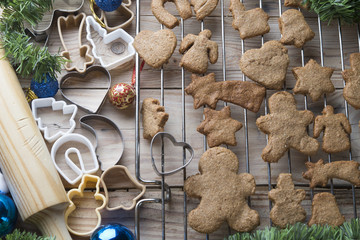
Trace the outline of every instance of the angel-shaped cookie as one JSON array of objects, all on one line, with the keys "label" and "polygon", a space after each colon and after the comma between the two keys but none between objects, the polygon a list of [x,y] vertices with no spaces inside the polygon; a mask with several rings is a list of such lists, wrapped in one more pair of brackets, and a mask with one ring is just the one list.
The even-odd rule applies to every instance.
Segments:
[{"label": "angel-shaped cookie", "polygon": [[267,146],[263,149],[262,156],[263,160],[267,162],[277,162],[289,148],[293,148],[307,155],[312,155],[316,153],[319,147],[318,141],[308,135],[306,128],[309,124],[313,122],[314,116],[312,112],[307,110],[299,111],[296,108],[296,102],[292,94],[283,91],[273,94],[269,99],[269,107],[270,113],[265,116],[262,116],[256,120],[256,124],[261,131],[269,135]]},{"label": "angel-shaped cookie", "polygon": [[200,32],[198,36],[191,34],[186,35],[181,44],[179,50],[180,54],[184,54],[180,62],[180,66],[193,73],[202,74],[206,73],[208,66],[208,61],[213,64],[217,63],[218,55],[218,46],[216,42],[210,40],[212,34],[210,30],[206,29],[204,31]]}]

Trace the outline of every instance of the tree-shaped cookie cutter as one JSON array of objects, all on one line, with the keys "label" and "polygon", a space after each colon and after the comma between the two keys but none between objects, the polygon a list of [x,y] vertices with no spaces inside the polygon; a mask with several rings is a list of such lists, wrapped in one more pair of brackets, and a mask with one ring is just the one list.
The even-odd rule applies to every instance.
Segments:
[{"label": "tree-shaped cookie cutter", "polygon": [[[89,65],[94,64],[94,57],[90,55],[90,46],[86,44],[84,46],[81,42],[82,38],[82,33],[85,22],[86,15],[85,13],[81,13],[76,16],[72,14],[66,17],[62,16],[58,18],[58,31],[61,42],[64,50],[61,55],[70,61],[65,64],[65,69],[68,71],[76,70],[80,73],[84,73]],[[82,65],[81,62],[79,67],[78,63],[70,56],[75,53],[74,49],[68,48],[65,42],[63,31],[71,28],[78,28],[78,35],[77,33],[78,40],[78,45],[74,47],[77,51],[78,48],[78,56],[84,59]]]},{"label": "tree-shaped cookie cutter", "polygon": [[[106,198],[104,195],[100,194],[100,187],[101,179],[97,176],[86,174],[82,177],[82,180],[78,188],[70,190],[67,194],[70,204],[66,210],[65,213],[65,222],[68,230],[73,234],[79,236],[90,236],[95,230],[95,229],[99,227],[102,219],[100,211],[105,208],[106,204]],[[75,204],[72,200],[75,197],[83,197],[84,195],[84,191],[89,181],[90,182],[94,182],[95,184],[96,190],[94,194],[94,199],[102,201],[102,205],[94,209],[95,212],[98,220],[96,225],[92,230],[85,232],[80,232],[73,229],[71,227],[68,221],[69,215],[76,210],[77,206]]]}]

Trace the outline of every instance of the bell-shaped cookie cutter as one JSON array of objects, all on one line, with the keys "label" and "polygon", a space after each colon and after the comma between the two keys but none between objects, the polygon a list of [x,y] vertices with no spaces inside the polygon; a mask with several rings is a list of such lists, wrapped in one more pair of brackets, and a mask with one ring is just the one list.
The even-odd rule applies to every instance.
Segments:
[{"label": "bell-shaped cookie cutter", "polygon": [[[103,172],[102,176],[101,174],[101,179],[103,184],[105,195],[107,199],[106,209],[109,211],[113,211],[121,209],[126,210],[132,210],[135,206],[138,200],[144,195],[146,190],[146,186],[142,184],[139,183],[136,179],[132,177],[130,172],[125,166],[119,165],[117,165],[110,168]],[[129,181],[136,189],[140,190],[140,192],[136,197],[132,199],[132,204],[128,207],[125,206],[121,204],[117,206],[113,207],[109,207],[110,199],[105,179],[108,174],[111,174],[111,172],[116,172],[120,173],[120,177],[125,177],[126,175],[127,181]],[[116,179],[117,180],[116,182],[120,181],[124,181],[124,179]]]},{"label": "bell-shaped cookie cutter", "polygon": [[[105,196],[104,195],[100,193],[100,187],[101,179],[97,176],[86,174],[82,177],[82,180],[78,188],[70,190],[67,194],[70,204],[66,210],[65,213],[65,223],[68,230],[73,234],[79,236],[90,236],[95,230],[97,228],[100,226],[102,218],[101,215],[100,210],[104,209],[106,205],[107,201]],[[84,191],[86,187],[88,182],[95,182],[96,184],[96,190],[94,194],[94,198],[103,202],[102,205],[94,209],[98,219],[96,226],[91,230],[87,232],[82,232],[76,231],[70,227],[68,220],[69,216],[72,212],[76,210],[76,206],[72,199],[77,196],[79,197],[83,197],[84,195]]]},{"label": "bell-shaped cookie cutter", "polygon": [[[185,168],[192,160],[194,156],[194,151],[192,147],[187,143],[185,142],[177,142],[175,138],[170,134],[165,132],[159,132],[152,138],[150,146],[151,159],[153,168],[157,175],[160,176],[165,176],[173,174]],[[155,163],[155,160],[153,156],[153,147],[154,143],[157,138],[168,138],[173,144],[173,145],[178,147],[182,147],[187,150],[190,154],[190,156],[188,160],[181,166],[173,170],[169,171],[159,171]]]},{"label": "bell-shaped cookie cutter", "polygon": [[[73,185],[77,182],[82,178],[84,174],[91,174],[96,172],[99,168],[99,164],[95,153],[95,149],[89,139],[82,135],[74,133],[70,133],[72,134],[67,134],[58,139],[54,144],[51,149],[51,157],[56,169],[59,173],[69,184]],[[81,156],[81,152],[77,148],[73,147],[68,148],[65,152],[65,161],[68,166],[73,170],[76,175],[75,179],[71,179],[58,165],[56,160],[56,156],[57,152],[61,146],[69,142],[77,142],[84,145],[88,148],[91,155],[91,159],[85,161],[91,161],[93,167],[87,170],[84,161],[86,160]],[[73,162],[69,156],[71,153],[75,153],[79,159],[80,168]]]},{"label": "bell-shaped cookie cutter", "polygon": [[[39,99],[34,99],[31,104],[32,104],[32,113],[34,118],[37,123],[40,130],[44,133],[44,137],[48,142],[52,142],[59,138],[60,137],[72,132],[75,129],[76,123],[74,119],[77,112],[77,106],[72,104],[71,105],[67,105],[64,101],[57,101],[53,98],[37,98]],[[48,108],[51,107],[53,111],[57,111],[62,110],[63,114],[66,115],[71,114],[70,118],[69,119],[69,123],[70,127],[66,131],[60,130],[55,134],[50,136],[49,130],[47,126],[43,125],[43,123],[41,117],[39,117],[38,113],[38,109],[43,108]]]},{"label": "bell-shaped cookie cutter", "polygon": [[[110,33],[109,33],[104,29],[101,26],[92,16],[86,16],[86,29],[87,33],[86,37],[88,41],[92,44],[93,49],[92,50],[94,57],[100,61],[101,66],[109,70],[112,69],[133,59],[136,52],[132,44],[134,40],[127,32],[122,29],[118,29]],[[95,43],[91,34],[91,28],[93,28],[99,35],[102,39],[102,44],[110,46],[106,48],[111,49],[113,61],[105,61],[103,57],[110,57],[109,54],[102,53],[103,56],[99,56],[97,52],[99,47],[100,46]]]}]

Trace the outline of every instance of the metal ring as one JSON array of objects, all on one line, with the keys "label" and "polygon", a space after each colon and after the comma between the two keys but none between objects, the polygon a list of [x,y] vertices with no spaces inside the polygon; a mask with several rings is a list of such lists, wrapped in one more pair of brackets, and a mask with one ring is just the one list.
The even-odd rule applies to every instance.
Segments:
[{"label": "metal ring", "polygon": [[94,7],[95,1],[93,0],[89,0],[90,2],[90,9],[94,18],[101,26],[101,27],[106,28],[106,26],[102,21],[97,15],[95,12]]}]

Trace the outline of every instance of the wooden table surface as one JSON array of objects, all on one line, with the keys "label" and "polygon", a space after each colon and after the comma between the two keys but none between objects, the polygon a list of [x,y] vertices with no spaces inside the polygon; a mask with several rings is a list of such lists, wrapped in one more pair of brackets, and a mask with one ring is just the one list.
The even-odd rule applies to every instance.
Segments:
[{"label": "wooden table surface", "polygon": [[[194,110],[192,96],[185,96],[186,141],[194,148],[195,157],[186,170],[186,176],[181,172],[165,178],[166,183],[171,187],[172,195],[169,203],[165,205],[166,231],[166,239],[184,239],[184,195],[182,188],[185,177],[198,173],[198,161],[204,151],[203,136],[195,130],[204,117],[202,108]],[[257,129],[255,122],[258,117],[264,115],[264,103],[258,113],[247,112],[249,148],[249,171],[255,178],[257,186],[255,195],[251,196],[251,206],[261,214],[261,229],[269,225],[268,176],[268,165],[261,158],[261,152],[266,144],[265,135]],[[182,130],[181,99],[182,95],[180,59],[182,55],[178,51],[181,40],[181,28],[177,27],[173,30],[177,37],[178,44],[173,55],[164,67],[164,103],[166,111],[170,116],[164,130],[174,135],[176,139],[181,140]],[[331,79],[336,88],[335,92],[327,96],[327,103],[334,107],[336,113],[345,111],[342,94],[343,82],[341,75],[341,62],[337,21],[329,24],[322,23],[324,55],[324,65],[336,69]],[[126,166],[135,177],[135,104],[125,110],[117,110],[107,100],[99,114],[109,117],[120,127],[125,141],[125,150],[119,164]],[[229,11],[229,0],[224,0],[225,26],[226,80],[242,80],[242,74],[239,68],[239,62],[241,55],[241,41],[238,32],[231,27],[232,17]],[[140,229],[141,239],[161,239],[161,203],[144,203],[140,209]],[[66,90],[66,94],[75,100],[91,106],[96,105],[106,93],[105,82],[93,79],[88,82],[75,83]],[[73,227],[80,230],[92,229],[97,220],[93,209],[98,203],[93,198],[93,194],[90,190],[82,200],[84,207],[75,212],[69,220]],[[221,12],[220,2],[215,11],[204,20],[204,27],[211,30],[213,34],[212,39],[219,44],[219,58],[216,64],[209,65],[208,73],[215,72],[217,81],[223,81],[221,45]],[[307,181],[301,176],[308,158],[295,150],[290,150],[291,166],[294,182],[298,187],[306,190],[307,196],[302,204],[305,208],[309,219],[311,214],[311,199]],[[140,99],[151,97],[160,99],[160,70],[155,70],[145,65],[140,77]],[[340,181],[334,181],[336,198],[342,214],[348,219],[354,217],[351,185]],[[303,11],[308,23],[315,33],[315,38],[304,46],[305,64],[311,57],[320,63],[319,31],[317,18],[315,14]],[[152,180],[162,180],[154,173],[150,159],[150,142],[142,138],[142,124],[140,124],[140,168],[142,178]],[[278,1],[272,0],[263,0],[263,8],[270,16],[269,22],[271,31],[264,36],[264,41],[278,40],[280,36],[278,25],[279,10]],[[349,69],[349,54],[360,51],[356,26],[342,26],[345,66]],[[102,129],[101,146],[98,153],[101,158],[114,160],[119,148],[115,134],[104,127]],[[353,160],[360,160],[359,124],[360,112],[349,106],[349,116],[352,129],[351,139]],[[111,212],[103,210],[103,224],[114,222],[123,224],[134,230],[134,221],[135,211],[126,211],[120,210]],[[142,0],[140,12],[141,30],[159,30],[160,25],[151,12],[149,0]],[[302,64],[300,50],[292,46],[286,46],[289,50],[290,63],[286,80],[286,90],[291,92],[295,82],[291,69]],[[239,172],[246,172],[246,164],[245,127],[236,133],[238,145],[230,148],[239,157],[240,167]],[[123,82],[130,83],[134,61],[110,71],[113,84]],[[287,153],[279,162],[271,165],[271,183],[274,187],[279,173],[290,172]],[[166,167],[179,166],[182,162],[182,151],[172,150],[167,143],[165,150]],[[110,193],[114,202],[123,202],[138,193],[133,189],[121,189],[114,186]],[[56,24],[54,23],[48,44],[50,51],[54,53],[62,48]],[[189,33],[199,34],[201,24],[193,17],[184,22],[185,35]],[[209,235],[209,239],[222,239],[234,232],[224,223],[220,229]],[[61,120],[58,115],[48,114],[47,123],[54,128],[66,128],[66,122]],[[320,115],[324,105],[323,99],[313,103],[308,97],[308,108],[316,115]],[[241,107],[230,104],[232,117],[244,123],[244,112]],[[245,50],[261,47],[261,36],[245,40]],[[144,198],[161,198],[161,188],[148,186]],[[79,118],[87,113],[79,110],[76,117],[77,125],[75,132],[84,134],[93,140],[92,135],[80,127]],[[205,235],[196,232],[187,226],[188,239],[206,239]],[[331,160],[349,160],[349,151],[331,155]],[[200,200],[187,198],[187,212],[196,207]],[[314,162],[321,158],[327,161],[328,155],[320,150],[310,159]],[[259,1],[243,0],[248,10],[259,6]],[[296,95],[298,110],[304,109],[304,95]],[[135,38],[135,20],[125,30]],[[185,87],[191,82],[191,73],[185,72]],[[86,1],[81,11],[90,14],[88,2]],[[176,13],[174,5],[170,3],[165,5],[172,13]],[[30,80],[25,79],[21,81],[23,88],[29,87]],[[314,189],[314,193],[325,191],[330,192],[329,188]],[[75,34],[73,42],[69,44],[76,50],[77,43]],[[360,201],[360,191],[356,189],[356,203]],[[88,44],[84,30],[82,44]],[[267,90],[267,98],[275,91]],[[130,7],[134,12],[136,7],[134,2]],[[58,92],[56,99],[64,99]],[[73,188],[64,182],[66,189]],[[220,100],[218,109],[222,108],[223,104]],[[58,79],[67,72],[64,70]],[[282,6],[282,11],[289,9]],[[312,135],[312,126],[309,133]],[[74,239],[82,239],[75,236]]]}]

